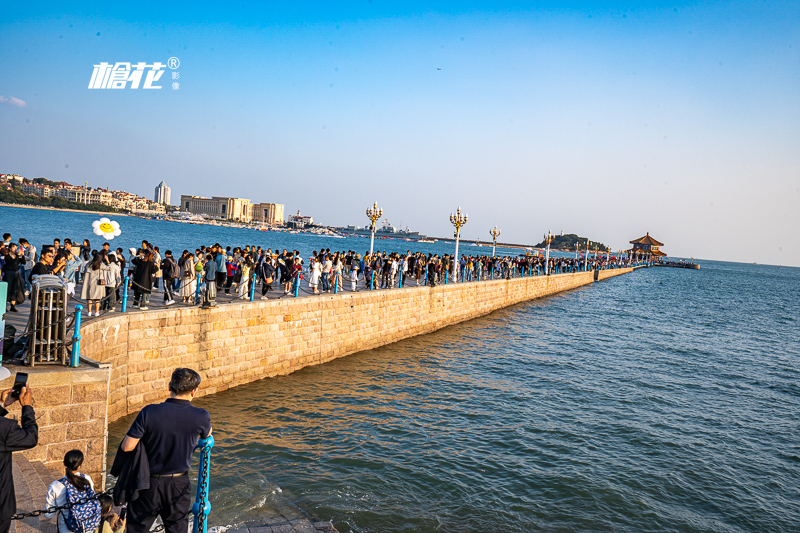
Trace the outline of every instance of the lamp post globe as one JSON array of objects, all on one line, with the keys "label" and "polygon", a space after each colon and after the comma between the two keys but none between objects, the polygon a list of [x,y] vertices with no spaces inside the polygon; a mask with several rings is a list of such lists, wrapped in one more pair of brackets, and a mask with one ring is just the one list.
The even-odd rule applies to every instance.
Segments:
[{"label": "lamp post globe", "polygon": [[374,205],[366,210],[366,216],[370,219],[371,223],[371,232],[370,251],[370,255],[374,254],[373,253],[374,247],[374,240],[376,227],[375,226],[376,221],[381,218],[383,213],[382,209],[378,208],[376,201]]},{"label": "lamp post globe", "polygon": [[454,235],[456,240],[454,263],[454,274],[453,276],[455,282],[458,278],[459,258],[458,253],[461,227],[467,223],[468,217],[467,213],[462,213],[459,205],[455,215],[451,213],[450,218],[451,223],[455,226],[456,230]]},{"label": "lamp post globe", "polygon": [[501,230],[499,230],[496,225],[491,231],[490,229],[490,235],[492,236],[493,240],[493,246],[492,257],[496,257],[496,245],[497,237],[499,237],[501,233]]},{"label": "lamp post globe", "polygon": [[552,238],[551,231],[548,231],[548,234],[543,236],[546,243],[545,275],[549,275],[549,267],[550,249],[550,245]]}]

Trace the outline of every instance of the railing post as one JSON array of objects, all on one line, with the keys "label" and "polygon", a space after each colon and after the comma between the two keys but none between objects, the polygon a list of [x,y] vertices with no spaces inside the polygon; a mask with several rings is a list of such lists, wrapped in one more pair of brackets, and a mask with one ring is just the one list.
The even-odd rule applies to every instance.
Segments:
[{"label": "railing post", "polygon": [[294,297],[298,297],[299,293],[300,283],[300,275],[298,272],[295,278],[294,294]]},{"label": "railing post", "polygon": [[448,270],[446,269],[444,269],[444,275],[445,273],[444,281],[445,286],[448,282]]},{"label": "railing post", "polygon": [[340,274],[338,270],[337,270],[334,277],[334,288],[333,292],[334,294],[338,294],[339,274]]},{"label": "railing post", "polygon": [[465,268],[461,269],[461,278],[462,276],[461,282],[464,283],[465,281],[465,277],[466,265]]},{"label": "railing post", "polygon": [[72,340],[73,341],[70,362],[70,367],[77,368],[79,365],[80,341],[81,314],[83,306],[79,304],[75,308],[75,315],[74,330]]},{"label": "railing post", "polygon": [[190,511],[194,514],[193,533],[207,533],[207,517],[211,509],[209,498],[210,458],[210,451],[214,444],[214,439],[211,434],[205,439],[199,439],[197,446],[201,451],[201,455],[199,461],[199,467],[197,484],[196,499]]},{"label": "railing post", "polygon": [[401,269],[399,272],[399,281],[398,288],[403,288],[404,274],[404,273]]},{"label": "railing post", "polygon": [[251,302],[254,301],[255,284],[256,280],[256,273],[254,272],[251,279],[250,294],[250,298],[249,299]]},{"label": "railing post", "polygon": [[195,303],[195,304],[199,304],[200,302],[200,277],[201,276],[197,275],[195,276],[196,280]]},{"label": "railing post", "polygon": [[121,311],[124,314],[127,310],[128,291],[129,283],[128,276],[124,276],[123,279],[123,291]]}]

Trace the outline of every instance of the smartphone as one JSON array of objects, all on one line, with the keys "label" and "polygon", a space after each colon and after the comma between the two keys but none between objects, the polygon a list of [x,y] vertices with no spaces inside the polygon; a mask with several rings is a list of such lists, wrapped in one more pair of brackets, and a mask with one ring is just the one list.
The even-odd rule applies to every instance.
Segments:
[{"label": "smartphone", "polygon": [[18,399],[20,396],[22,388],[26,386],[28,375],[27,373],[17,372],[15,377],[15,381],[11,391],[10,396]]},{"label": "smartphone", "polygon": [[127,513],[127,508],[125,507],[123,507],[120,512],[119,516],[120,520],[124,521],[126,519]]}]

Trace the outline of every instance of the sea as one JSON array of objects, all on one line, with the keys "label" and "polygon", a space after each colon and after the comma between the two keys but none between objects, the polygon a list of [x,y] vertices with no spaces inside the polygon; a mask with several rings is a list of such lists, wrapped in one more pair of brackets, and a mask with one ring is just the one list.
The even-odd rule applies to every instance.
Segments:
[{"label": "sea", "polygon": [[[800,524],[800,268],[702,260],[700,270],[649,268],[502,310],[428,334],[359,353],[280,377],[262,380],[194,401],[211,413],[216,443],[212,452],[210,525],[223,529],[282,515],[332,521],[339,532],[797,532]],[[145,239],[175,250],[213,243],[299,249],[367,250],[369,239],[340,239],[117,217],[123,234],[112,243],[127,248]],[[0,207],[0,231],[38,243],[89,237],[94,215]],[[453,243],[422,244],[378,240],[375,248],[390,251],[449,251]],[[133,414],[109,426],[109,460],[133,419]]]}]

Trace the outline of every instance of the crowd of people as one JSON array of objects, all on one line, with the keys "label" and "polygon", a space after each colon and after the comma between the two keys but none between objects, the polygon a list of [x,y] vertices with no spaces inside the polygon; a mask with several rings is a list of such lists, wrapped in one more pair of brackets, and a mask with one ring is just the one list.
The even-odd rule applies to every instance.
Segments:
[{"label": "crowd of people", "polygon": [[[154,292],[161,290],[165,307],[178,303],[215,307],[220,293],[239,299],[250,299],[260,284],[260,297],[298,295],[300,290],[314,295],[328,292],[391,289],[404,286],[476,281],[610,268],[628,265],[627,259],[596,254],[592,257],[550,257],[549,262],[541,255],[498,256],[463,254],[456,260],[454,254],[438,254],[408,251],[404,253],[382,251],[362,254],[351,251],[314,250],[306,259],[296,250],[280,250],[251,245],[232,247],[217,243],[191,250],[184,249],[178,255],[143,240],[140,248],[114,249],[105,241],[99,249],[93,249],[88,239],[80,243],[57,239],[40,252],[23,237],[14,243],[6,232],[0,245],[0,261],[4,279],[8,284],[8,304],[11,312],[30,295],[32,276],[51,273],[62,278],[70,295],[85,302],[88,316],[115,311],[126,285],[132,293],[130,307],[147,310]],[[76,297],[76,288],[80,285],[80,294]]]},{"label": "crowd of people", "polygon": [[[68,450],[63,459],[64,476],[51,482],[45,495],[46,507],[41,514],[46,519],[55,519],[58,533],[148,533],[159,516],[167,533],[187,533],[192,496],[189,474],[191,458],[199,438],[207,439],[212,431],[209,411],[191,405],[200,385],[201,376],[190,368],[178,368],[173,372],[167,388],[169,396],[164,402],[144,407],[133,422],[118,450],[111,472],[117,479],[113,490],[97,492],[92,478],[81,471],[85,454],[79,449]],[[38,427],[33,406],[33,390],[27,385],[18,390],[10,389],[0,392],[0,511],[0,533],[8,533],[17,507],[11,463],[11,453],[32,449],[38,445]],[[19,420],[13,419],[8,411],[18,401],[20,405]]]}]

